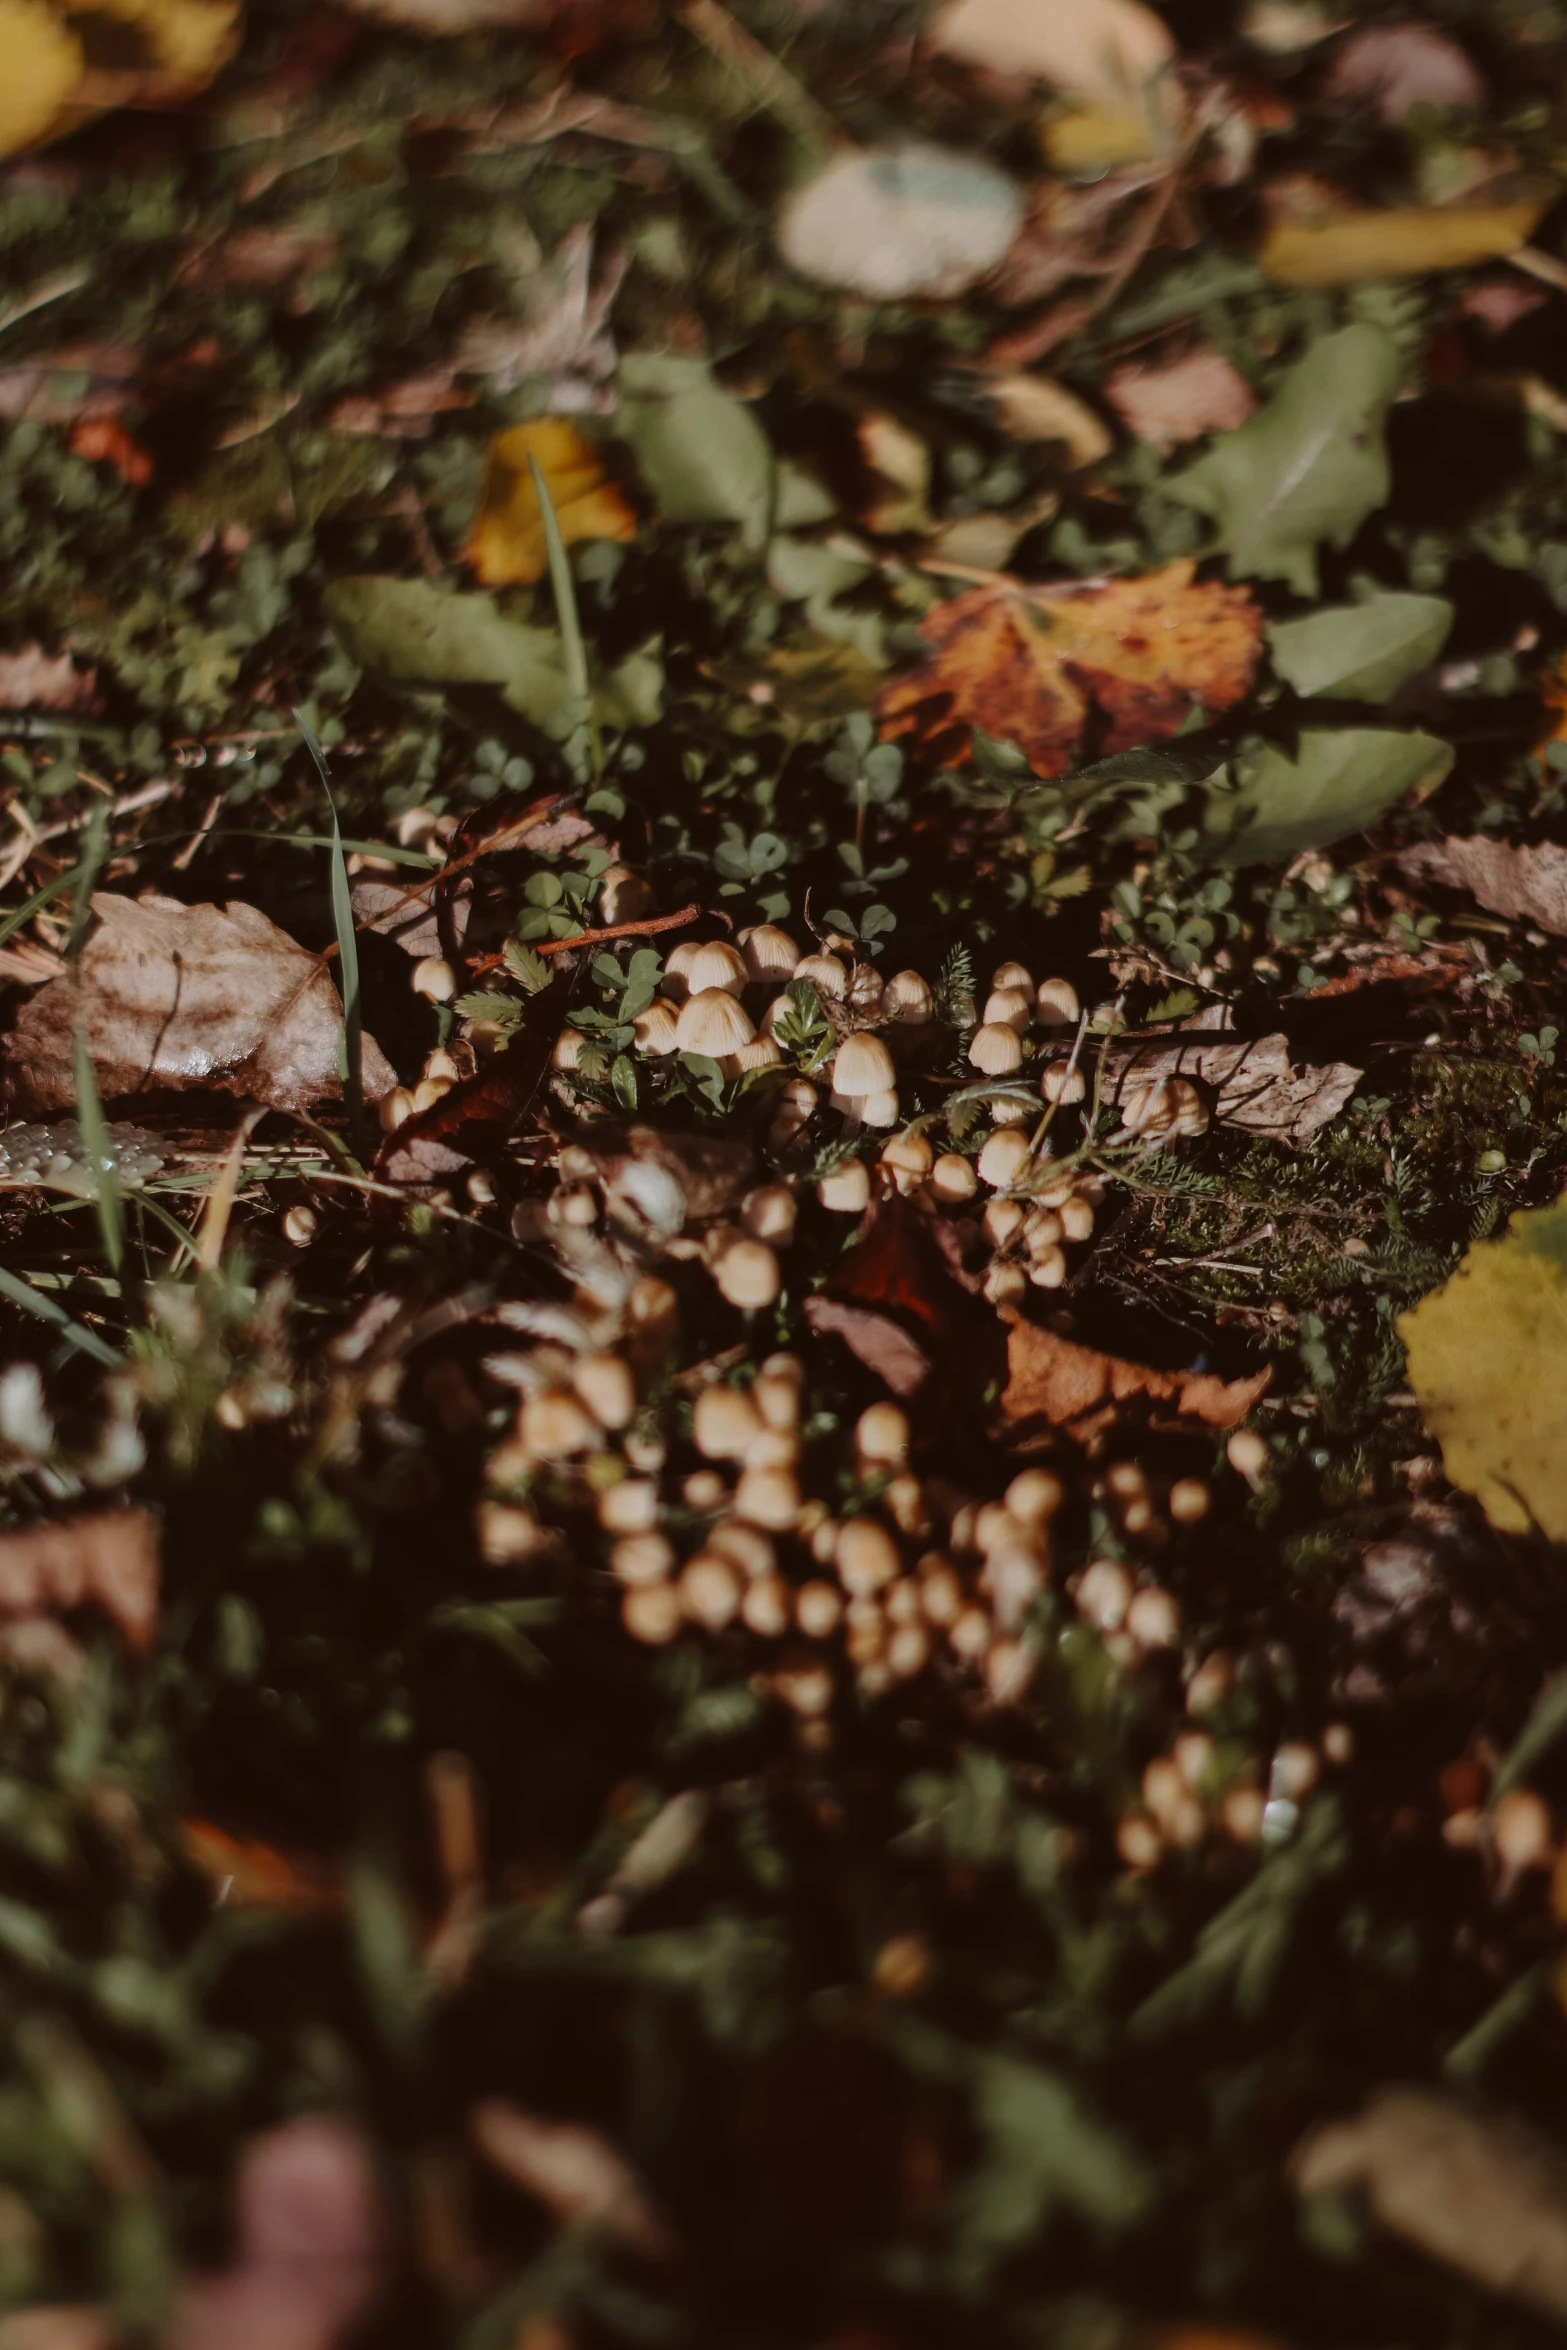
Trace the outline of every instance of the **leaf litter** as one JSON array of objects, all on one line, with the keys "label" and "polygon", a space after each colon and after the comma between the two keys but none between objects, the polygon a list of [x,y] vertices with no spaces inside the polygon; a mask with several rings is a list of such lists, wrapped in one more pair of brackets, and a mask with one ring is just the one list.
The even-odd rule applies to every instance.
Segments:
[{"label": "leaf litter", "polygon": [[1566,1770],[1560,1678],[1563,749],[1562,31],[1548,13],[1456,7],[1356,24],[1304,3],[1161,12],[1136,0],[957,0],[932,12],[467,0],[331,13],[13,0],[5,15],[0,947],[9,1121],[0,1138],[0,2341],[260,2345],[1015,2341],[1524,2348],[1560,2317]]}]

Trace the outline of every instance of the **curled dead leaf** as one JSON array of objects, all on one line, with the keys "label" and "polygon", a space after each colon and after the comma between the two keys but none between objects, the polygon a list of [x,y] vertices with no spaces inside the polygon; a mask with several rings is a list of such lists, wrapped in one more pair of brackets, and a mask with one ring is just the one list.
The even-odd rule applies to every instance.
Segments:
[{"label": "curled dead leaf", "polygon": [[1002,1421],[1010,1430],[1041,1422],[1084,1441],[1111,1423],[1125,1406],[1147,1406],[1157,1420],[1193,1420],[1220,1432],[1244,1421],[1271,1382],[1271,1371],[1266,1368],[1248,1378],[1228,1382],[1212,1374],[1189,1371],[1164,1372],[1086,1347],[1024,1320],[1008,1316],[1007,1383],[999,1401]]},{"label": "curled dead leaf", "polygon": [[1364,2191],[1377,2222],[1429,2256],[1491,2291],[1509,2295],[1558,2320],[1567,2319],[1567,2160],[1561,2148],[1513,2117],[1483,2115],[1427,2090],[1390,2087],[1377,2093],[1360,2116],[1325,2125],[1303,2140],[1292,2160],[1293,2185],[1304,2198]]},{"label": "curled dead leaf", "polygon": [[[74,1039],[81,1022],[100,1091],[107,1099],[154,1090],[218,1089],[289,1111],[340,1098],[339,1056],[344,1014],[328,967],[249,904],[191,905],[147,891],[138,899],[97,892],[91,902],[99,920],[74,972],[47,984],[25,1005],[6,1048],[12,1104],[39,1113],[75,1105]],[[395,1083],[395,1073],[372,1037],[363,1037],[364,1095],[375,1100]]]},{"label": "curled dead leaf", "polygon": [[954,723],[1017,744],[1040,776],[1062,775],[1084,756],[1102,756],[1166,739],[1178,732],[1199,705],[1216,712],[1241,701],[1251,685],[1260,653],[1263,617],[1246,589],[1196,580],[1193,562],[1183,559],[1149,575],[1092,586],[1040,589],[1018,582],[971,590],[934,609],[919,627],[932,655],[922,666],[887,685],[878,704],[883,736],[929,739]]}]

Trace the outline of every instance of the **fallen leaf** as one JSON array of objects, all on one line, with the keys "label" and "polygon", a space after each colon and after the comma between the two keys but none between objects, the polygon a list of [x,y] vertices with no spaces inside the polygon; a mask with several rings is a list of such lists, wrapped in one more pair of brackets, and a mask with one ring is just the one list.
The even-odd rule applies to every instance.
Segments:
[{"label": "fallen leaf", "polygon": [[1276,283],[1295,288],[1333,287],[1459,268],[1510,255],[1524,246],[1547,207],[1548,198],[1533,195],[1510,202],[1481,206],[1336,209],[1319,220],[1280,220],[1270,228],[1256,254],[1260,267]]},{"label": "fallen leaf", "polygon": [[785,199],[776,222],[777,246],[787,265],[809,279],[885,302],[916,296],[949,298],[965,291],[999,264],[1023,223],[1023,198],[1012,177],[978,156],[916,142],[901,145],[846,150]]},{"label": "fallen leaf", "polygon": [[1293,755],[1280,745],[1259,741],[1235,760],[1236,790],[1210,794],[1204,822],[1223,863],[1278,862],[1365,829],[1412,792],[1426,795],[1444,780],[1454,761],[1452,746],[1424,733],[1361,728],[1303,730],[1295,739]]},{"label": "fallen leaf", "polygon": [[1083,400],[1049,377],[1007,372],[991,375],[985,385],[999,425],[1010,437],[1027,442],[1062,442],[1076,468],[1087,467],[1109,454],[1114,440],[1098,415]]},{"label": "fallen leaf", "polygon": [[531,2114],[506,2100],[495,2098],[482,2101],[471,2114],[471,2128],[476,2145],[490,2165],[523,2191],[543,2202],[562,2227],[590,2227],[648,2258],[659,2258],[670,2250],[669,2233],[638,2173],[601,2134],[583,2126]]},{"label": "fallen leaf", "polygon": [[[91,903],[99,921],[74,971],[46,985],[23,1007],[7,1045],[9,1090],[15,1104],[40,1112],[76,1104],[74,1052],[77,1023],[83,1026],[100,1091],[106,1099],[155,1090],[221,1089],[280,1109],[299,1110],[342,1096],[339,1063],[344,1014],[328,966],[248,904],[191,905],[147,891],[138,899],[96,892]],[[397,1079],[373,1037],[363,1037],[362,1071],[365,1096],[377,1100]]]},{"label": "fallen leaf", "polygon": [[1401,355],[1391,337],[1378,327],[1359,322],[1321,338],[1289,372],[1270,403],[1185,470],[1164,483],[1165,492],[1193,506],[1216,521],[1232,575],[1285,580],[1299,595],[1315,597],[1318,591],[1316,548],[1323,541],[1346,547],[1367,517],[1387,500],[1391,480],[1382,426],[1402,373]]},{"label": "fallen leaf", "polygon": [[387,2220],[367,2149],[356,2130],[331,2115],[313,2114],[290,2120],[252,2140],[241,2159],[234,2192],[237,2243],[230,2268],[185,2288],[164,2337],[165,2350],[330,2350],[347,2336],[377,2296],[389,2246]]},{"label": "fallen leaf", "polygon": [[1127,363],[1114,370],[1104,384],[1104,395],[1130,432],[1163,453],[1212,433],[1236,429],[1254,413],[1257,402],[1247,382],[1220,352],[1201,346],[1162,364]]},{"label": "fallen leaf", "polygon": [[223,1907],[273,1909],[296,1913],[337,1911],[342,1905],[343,1891],[331,1866],[313,1854],[290,1855],[258,1839],[233,1836],[209,1820],[189,1816],[178,1823],[179,1840],[186,1856],[211,1885],[216,1902]]},{"label": "fallen leaf", "polygon": [[1270,655],[1274,669],[1301,695],[1383,702],[1438,657],[1454,623],[1454,607],[1446,598],[1380,590],[1354,604],[1322,608],[1299,619],[1275,624],[1269,631]]},{"label": "fallen leaf", "polygon": [[[1029,588],[1020,582],[971,590],[935,608],[919,625],[932,659],[884,688],[878,708],[883,735],[928,735],[953,722],[1017,744],[1040,775],[1062,775],[1084,756],[1103,757],[1175,735],[1198,707],[1222,711],[1245,697],[1260,653],[1262,617],[1246,590],[1195,581],[1193,563],[1185,559],[1140,578],[1062,590]],[[923,708],[940,697],[939,711]]]},{"label": "fallen leaf", "polygon": [[531,377],[549,381],[551,408],[596,406],[599,390],[615,373],[616,353],[608,318],[625,273],[624,259],[609,261],[596,285],[592,274],[593,224],[580,221],[564,234],[551,256],[522,275],[518,289],[522,305],[520,316],[471,321],[459,339],[458,368],[486,378],[498,392],[509,392]]},{"label": "fallen leaf", "polygon": [[1326,82],[1326,96],[1335,106],[1366,106],[1385,124],[1396,127],[1418,106],[1445,111],[1478,111],[1485,104],[1485,84],[1471,60],[1452,38],[1425,23],[1409,22],[1363,26],[1348,34],[1336,47]]},{"label": "fallen leaf", "polygon": [[[0,2350],[115,2350],[124,2338],[110,2312],[90,2306],[49,2303],[12,2311],[0,2317]],[[0,23],[0,43],[6,36]]]},{"label": "fallen leaf", "polygon": [[1160,17],[1137,0],[983,0],[950,0],[931,19],[926,31],[927,44],[938,53],[1002,74],[1041,80],[1068,94],[1112,105],[1135,96],[1174,63],[1176,45]]},{"label": "fallen leaf", "polygon": [[1553,1542],[1567,1538],[1567,1202],[1514,1213],[1502,1238],[1472,1243],[1452,1277],[1399,1319],[1398,1330],[1408,1354],[1408,1377],[1451,1483],[1478,1498],[1493,1524],[1512,1534],[1540,1530]]},{"label": "fallen leaf", "polygon": [[114,418],[83,418],[73,427],[69,442],[70,452],[87,462],[108,464],[128,486],[143,487],[152,479],[153,465],[150,456]]},{"label": "fallen leaf", "polygon": [[1426,2089],[1381,2089],[1359,2116],[1319,2127],[1297,2147],[1290,2166],[1296,2191],[1308,2199],[1362,2190],[1381,2226],[1490,2292],[1509,2295],[1558,2320],[1567,2319],[1567,2160],[1559,2147],[1513,2116],[1481,2114]]},{"label": "fallen leaf", "polygon": [[760,546],[776,523],[776,468],[770,444],[748,405],[721,390],[704,360],[655,354],[628,356],[619,374],[620,403],[613,429],[629,445],[643,482],[665,520],[679,523],[731,522],[738,525],[749,543]]},{"label": "fallen leaf", "polygon": [[879,1377],[892,1394],[902,1397],[912,1396],[924,1383],[932,1369],[930,1358],[916,1339],[889,1316],[871,1308],[817,1293],[804,1299],[803,1311],[806,1321],[818,1335],[839,1336],[863,1365]]},{"label": "fallen leaf", "polygon": [[[1089,174],[1157,158],[1164,129],[1150,106],[1122,103],[1112,105],[1092,104],[1049,115],[1040,128],[1040,141],[1047,163],[1062,174]],[[1178,93],[1173,89],[1165,95],[1169,110]]]},{"label": "fallen leaf", "polygon": [[529,460],[536,461],[553,505],[563,542],[568,546],[584,540],[630,541],[636,534],[636,517],[606,474],[591,445],[566,418],[542,417],[499,433],[491,442],[486,482],[463,556],[483,585],[531,584],[546,575],[548,554],[542,511]]},{"label": "fallen leaf", "polygon": [[132,1652],[144,1653],[150,1644],[157,1619],[160,1573],[157,1522],[145,1510],[126,1508],[0,1535],[0,1616],[28,1622],[94,1604],[107,1614]]},{"label": "fallen leaf", "polygon": [[[397,683],[412,686],[493,686],[512,709],[542,728],[569,702],[570,692],[559,632],[503,617],[488,596],[462,593],[428,581],[369,575],[339,579],[328,586],[322,599],[329,624],[352,661]],[[631,655],[595,685],[594,707],[603,724],[650,725],[658,718],[662,672],[646,651]]]},{"label": "fallen leaf", "polygon": [[47,0],[0,0],[0,55],[4,55],[6,70],[0,81],[0,154],[12,153],[47,136],[83,73],[84,62],[81,44]]},{"label": "fallen leaf", "polygon": [[50,657],[35,641],[8,653],[0,653],[0,710],[60,713],[91,708],[96,692],[96,671],[92,668],[78,669],[69,651]]},{"label": "fallen leaf", "polygon": [[1110,1424],[1127,1404],[1151,1406],[1156,1416],[1192,1419],[1218,1431],[1231,1429],[1245,1419],[1271,1383],[1269,1368],[1236,1382],[1193,1371],[1164,1372],[1067,1340],[1036,1324],[1008,1316],[1007,1347],[1008,1380],[999,1400],[1002,1420],[1010,1429],[1041,1421],[1085,1441]]},{"label": "fallen leaf", "polygon": [[1567,936],[1567,848],[1549,841],[1535,845],[1516,845],[1478,836],[1421,843],[1405,851],[1398,860],[1401,870],[1416,880],[1466,890],[1487,910],[1530,923],[1554,935]]},{"label": "fallen leaf", "polygon": [[1275,1034],[1253,1039],[1194,1035],[1109,1050],[1106,1056],[1109,1097],[1114,1103],[1175,1075],[1194,1081],[1210,1094],[1214,1120],[1302,1148],[1345,1107],[1364,1072],[1345,1063],[1295,1066],[1285,1035]]}]

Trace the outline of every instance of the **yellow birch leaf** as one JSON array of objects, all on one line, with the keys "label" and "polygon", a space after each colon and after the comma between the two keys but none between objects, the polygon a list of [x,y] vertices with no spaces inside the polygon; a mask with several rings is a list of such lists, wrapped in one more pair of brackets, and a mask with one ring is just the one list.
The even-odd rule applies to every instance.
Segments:
[{"label": "yellow birch leaf", "polygon": [[1115,106],[1093,105],[1046,117],[1038,133],[1045,158],[1054,170],[1068,175],[1109,170],[1152,159],[1159,151],[1159,131],[1147,106],[1132,104]]},{"label": "yellow birch leaf", "polygon": [[1300,288],[1319,288],[1461,268],[1512,254],[1524,246],[1546,206],[1542,197],[1534,196],[1485,207],[1345,210],[1316,221],[1280,221],[1269,230],[1257,254],[1261,268],[1275,283]]},{"label": "yellow birch leaf", "polygon": [[590,539],[631,540],[636,526],[632,511],[599,462],[598,454],[567,419],[544,417],[506,430],[493,439],[485,486],[463,556],[484,586],[530,584],[544,577],[548,562],[542,515],[528,462],[536,459],[554,505],[564,543]]},{"label": "yellow birch leaf", "polygon": [[1549,1208],[1515,1213],[1503,1238],[1473,1244],[1448,1282],[1399,1319],[1398,1329],[1408,1355],[1408,1376],[1428,1429],[1440,1445],[1448,1480],[1479,1499],[1492,1523],[1507,1532],[1526,1533],[1537,1527],[1553,1541],[1567,1540],[1567,1205],[1567,1199]]},{"label": "yellow birch leaf", "polygon": [[0,54],[6,69],[0,77],[0,155],[16,152],[48,134],[58,113],[82,77],[83,61],[81,46],[54,9],[41,0],[0,0]]}]

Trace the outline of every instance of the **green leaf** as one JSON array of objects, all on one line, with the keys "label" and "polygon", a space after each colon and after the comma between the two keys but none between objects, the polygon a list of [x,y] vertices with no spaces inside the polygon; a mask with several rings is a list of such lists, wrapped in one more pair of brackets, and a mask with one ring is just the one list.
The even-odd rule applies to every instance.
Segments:
[{"label": "green leaf", "polygon": [[751,545],[760,547],[771,529],[776,480],[774,459],[768,440],[748,407],[719,389],[704,360],[645,354],[626,357],[620,369],[621,404],[613,428],[630,448],[644,482],[665,520],[677,523],[733,523]]},{"label": "green leaf", "polygon": [[368,1159],[364,1129],[361,986],[357,947],[357,933],[340,827],[324,750],[300,709],[291,713],[318,771],[332,819],[330,878],[332,912],[338,949],[344,1024],[341,1069],[344,1099],[350,1135],[362,1164]]},{"label": "green leaf", "polygon": [[1268,631],[1274,670],[1302,696],[1331,696],[1371,702],[1383,702],[1439,655],[1453,624],[1454,606],[1444,598],[1419,594],[1380,592],[1352,605],[1327,607],[1299,619],[1276,624]]},{"label": "green leaf", "polygon": [[1409,1381],[1452,1483],[1477,1497],[1494,1525],[1513,1533],[1543,1532],[1551,1541],[1567,1541],[1567,1205],[1515,1212],[1504,1237],[1473,1244],[1449,1280],[1398,1321],[1398,1332],[1407,1350]]},{"label": "green leaf", "polygon": [[1229,864],[1284,860],[1367,828],[1412,790],[1433,790],[1448,774],[1454,757],[1451,746],[1428,734],[1354,728],[1302,732],[1292,755],[1280,745],[1262,742],[1241,753],[1235,764],[1237,790],[1212,794],[1204,824],[1210,835],[1225,835],[1218,847],[1219,861]]},{"label": "green leaf", "polygon": [[1207,454],[1165,485],[1168,493],[1214,519],[1232,576],[1282,579],[1301,595],[1317,594],[1317,548],[1324,540],[1341,549],[1389,495],[1390,471],[1382,427],[1400,377],[1400,355],[1391,337],[1378,327],[1356,323],[1322,339],[1292,368],[1272,401],[1243,425],[1219,439]]},{"label": "green leaf", "polygon": [[589,742],[594,781],[602,778],[603,764],[602,746],[595,718],[591,714],[591,687],[586,647],[577,606],[574,582],[551,492],[536,456],[530,450],[528,462],[543,529],[550,576],[561,640],[563,663],[571,699],[589,705]]},{"label": "green leaf", "polygon": [[510,975],[531,994],[540,992],[552,982],[554,975],[552,964],[532,948],[516,938],[506,940],[501,952],[504,965]]}]

